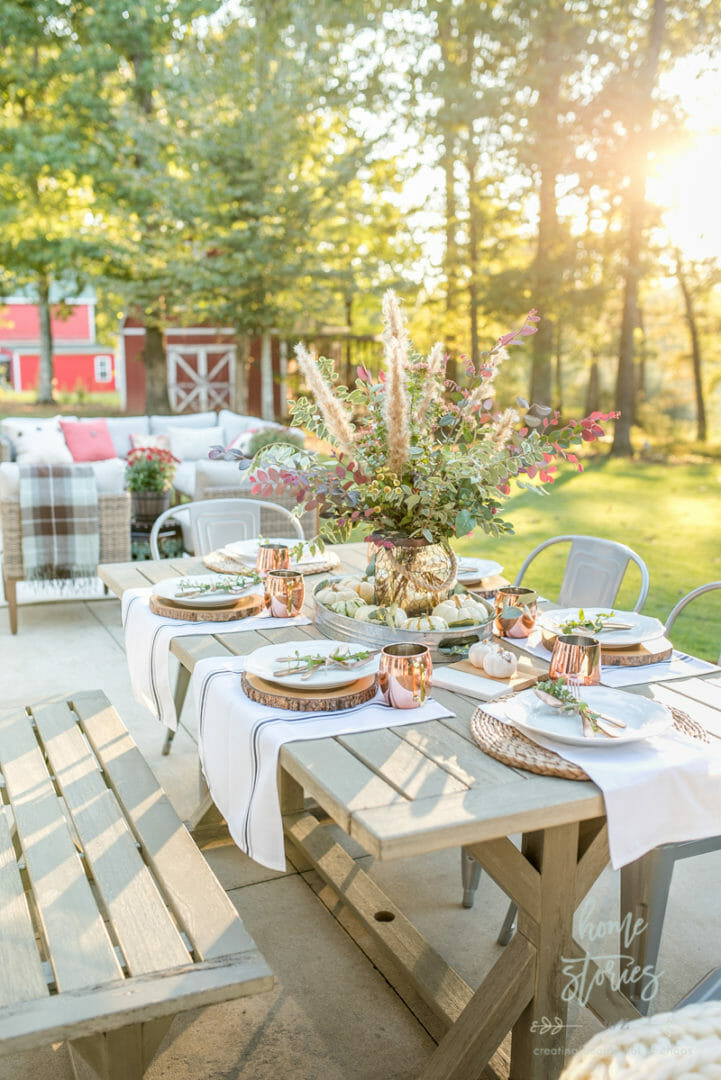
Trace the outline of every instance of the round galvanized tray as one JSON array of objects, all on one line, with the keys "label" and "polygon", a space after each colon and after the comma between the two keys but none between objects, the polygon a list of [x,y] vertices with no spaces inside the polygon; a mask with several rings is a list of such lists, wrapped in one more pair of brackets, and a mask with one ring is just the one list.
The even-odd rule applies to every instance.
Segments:
[{"label": "round galvanized tray", "polygon": [[327,636],[341,640],[359,642],[379,649],[390,644],[408,642],[424,644],[429,648],[432,660],[437,663],[448,663],[458,660],[458,656],[444,653],[442,649],[489,638],[492,634],[494,613],[492,604],[480,597],[472,596],[488,608],[488,619],[476,625],[437,631],[414,631],[399,629],[392,630],[389,626],[354,619],[334,612],[315,600],[315,593],[327,585],[349,575],[337,575],[323,580],[313,589],[316,614],[315,623]]}]

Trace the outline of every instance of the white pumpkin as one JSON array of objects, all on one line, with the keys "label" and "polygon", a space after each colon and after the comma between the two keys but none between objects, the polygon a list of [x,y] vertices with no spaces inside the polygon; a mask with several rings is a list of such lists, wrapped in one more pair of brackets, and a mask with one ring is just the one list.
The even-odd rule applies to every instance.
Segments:
[{"label": "white pumpkin", "polygon": [[353,618],[360,607],[364,606],[363,601],[354,593],[350,593],[349,597],[338,599],[328,605],[330,610],[347,617]]},{"label": "white pumpkin", "polygon": [[444,619],[447,623],[458,620],[459,616],[460,604],[456,602],[457,597],[451,597],[436,605],[432,610],[431,614]]},{"label": "white pumpkin", "polygon": [[374,601],[375,593],[374,584],[367,580],[357,579],[352,582],[351,587],[360,598],[366,603],[370,604]]},{"label": "white pumpkin", "polygon": [[480,641],[472,644],[469,649],[468,656],[468,660],[473,666],[483,670],[486,656],[490,653],[497,650],[498,647],[493,643],[489,641]]},{"label": "white pumpkin", "polygon": [[484,659],[484,670],[490,677],[500,679],[507,679],[511,677],[517,669],[517,659],[515,655],[507,650],[500,649],[496,651],[487,653]]},{"label": "white pumpkin", "polygon": [[358,608],[354,616],[355,619],[361,621],[372,621],[375,614],[383,609],[376,605],[363,604],[362,606]]},{"label": "white pumpkin", "polygon": [[436,630],[443,630],[449,628],[446,620],[438,616],[432,615],[427,615],[409,618],[405,624],[404,629],[409,630],[421,631]]},{"label": "white pumpkin", "polygon": [[386,607],[376,607],[368,621],[381,623],[397,629],[405,628],[408,618],[405,611],[396,605]]},{"label": "white pumpkin", "polygon": [[470,597],[464,597],[460,606],[458,618],[471,618],[477,622],[486,620],[490,617],[488,611],[484,606],[474,599]]}]

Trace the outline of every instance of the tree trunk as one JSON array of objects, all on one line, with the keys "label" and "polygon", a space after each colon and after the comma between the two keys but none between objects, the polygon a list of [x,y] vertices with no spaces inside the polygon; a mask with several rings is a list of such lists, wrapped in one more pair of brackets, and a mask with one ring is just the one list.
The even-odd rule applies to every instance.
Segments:
[{"label": "tree trunk", "polygon": [[233,400],[230,407],[241,415],[248,415],[248,375],[250,363],[250,343],[247,335],[236,335],[236,373]]},{"label": "tree trunk", "polygon": [[635,73],[633,85],[638,104],[634,130],[630,134],[630,144],[634,154],[627,193],[628,223],[626,242],[626,267],[624,275],[623,306],[619,348],[615,406],[621,415],[616,422],[611,453],[617,456],[632,456],[631,428],[635,409],[634,331],[638,323],[638,293],[641,274],[641,259],[646,207],[645,194],[648,138],[653,108],[652,94],[657,75],[658,61],[663,36],[665,9],[665,0],[654,0],[647,47],[641,70]]},{"label": "tree trunk", "polygon": [[39,276],[36,283],[38,295],[38,306],[40,330],[40,348],[38,382],[36,404],[54,404],[53,387],[53,344],[49,295],[49,281],[45,276]]},{"label": "tree trunk", "polygon": [[596,411],[600,411],[601,406],[600,401],[600,378],[598,353],[592,354],[587,386],[585,407],[584,411],[586,415]]},{"label": "tree trunk", "polygon": [[266,331],[261,337],[260,373],[261,379],[261,417],[266,420],[275,420],[273,380],[271,335]]},{"label": "tree trunk", "polygon": [[143,360],[146,378],[146,412],[150,414],[167,414],[171,412],[167,381],[167,364],[164,337],[161,327],[154,325],[146,325],[145,332],[145,342],[143,350]]},{"label": "tree trunk", "polygon": [[480,237],[481,218],[477,187],[477,148],[473,142],[473,130],[471,124],[467,134],[468,146],[467,159],[469,212],[468,235],[468,249],[469,281],[468,286],[470,333],[470,359],[477,369],[480,353],[478,319],[478,282],[480,270],[479,245]]},{"label": "tree trunk", "polygon": [[534,290],[533,301],[540,311],[542,317],[532,341],[532,361],[530,387],[530,401],[545,404],[552,400],[552,368],[554,325],[550,316],[555,298],[553,256],[557,226],[557,215],[555,190],[556,172],[554,168],[546,166],[542,168],[539,207],[539,227],[534,272]]},{"label": "tree trunk", "polygon": [[686,321],[688,326],[691,344],[694,386],[695,390],[697,431],[696,436],[698,442],[704,443],[707,439],[707,425],[702,376],[702,360],[699,333],[692,295],[684,269],[680,252],[676,250],[676,273],[684,300]]},{"label": "tree trunk", "polygon": [[563,367],[561,329],[559,325],[556,335],[556,343],[554,370],[555,380],[554,405],[561,413],[563,409]]}]

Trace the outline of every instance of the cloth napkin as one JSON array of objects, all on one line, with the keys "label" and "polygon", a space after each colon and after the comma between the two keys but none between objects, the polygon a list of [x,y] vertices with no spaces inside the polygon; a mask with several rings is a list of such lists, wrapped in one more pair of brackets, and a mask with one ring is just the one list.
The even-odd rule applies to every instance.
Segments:
[{"label": "cloth napkin", "polygon": [[283,831],[277,783],[277,765],[280,748],[285,742],[328,737],[426,721],[454,715],[431,698],[415,710],[397,710],[385,705],[380,694],[366,704],[339,712],[293,712],[252,702],[242,690],[240,674],[244,666],[244,657],[202,659],[196,664],[191,681],[199,719],[199,752],[202,767],[213,801],[225,818],[235,843],[255,861],[276,870],[286,870]]},{"label": "cloth napkin", "polygon": [[[665,681],[678,678],[694,676],[718,670],[718,666],[693,656],[674,650],[670,660],[630,667],[625,667],[614,665],[602,665],[601,674],[601,684],[612,687],[621,687]],[[516,647],[521,651],[550,663],[551,653],[542,645],[540,632],[534,631],[527,639],[500,638],[502,642]]]},{"label": "cloth napkin", "polygon": [[176,731],[178,722],[170,679],[170,645],[173,638],[208,633],[227,633],[308,624],[311,620],[302,615],[291,619],[270,617],[266,611],[259,615],[220,623],[213,621],[194,622],[160,616],[150,611],[149,603],[152,587],[126,590],[123,595],[121,609],[127,659],[132,690],[136,700],[148,708],[153,715],[169,728]]},{"label": "cloth napkin", "polygon": [[[589,748],[565,745],[534,734],[533,741],[581,767],[601,790],[605,801],[612,867],[617,869],[640,857],[660,844],[705,838],[721,833],[721,742],[702,743],[672,729],[654,738],[617,746],[607,744]],[[502,703],[488,703],[483,710],[504,722],[508,722]],[[532,695],[531,689],[517,696]]]}]

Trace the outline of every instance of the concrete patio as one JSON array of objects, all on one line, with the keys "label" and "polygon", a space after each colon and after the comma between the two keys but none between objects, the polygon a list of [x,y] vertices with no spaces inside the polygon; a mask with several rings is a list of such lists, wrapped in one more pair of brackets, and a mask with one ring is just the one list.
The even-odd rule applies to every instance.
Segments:
[{"label": "concrete patio", "polygon": [[[434,1045],[433,1039],[321,899],[319,878],[289,868],[284,875],[263,869],[230,845],[209,848],[205,853],[278,979],[272,993],[184,1015],[176,1020],[147,1075],[150,1080],[172,1077],[176,1080],[278,1080],[409,1080],[419,1074]],[[19,632],[10,636],[6,609],[0,608],[0,700],[21,706],[54,695],[101,687],[117,708],[182,818],[192,807],[198,778],[195,719],[192,701],[187,701],[170,756],[162,757],[163,729],[130,696],[118,600],[103,597],[101,587],[84,599],[42,600],[28,586],[19,586]],[[352,852],[432,943],[472,986],[477,984],[502,950],[494,941],[506,908],[505,896],[484,874],[473,911],[462,910],[458,852],[380,865],[357,848]],[[660,960],[659,991],[649,1010],[656,1013],[671,1006],[712,967],[721,963],[721,910],[717,902],[721,852],[678,863],[675,871]],[[62,1045],[27,1055],[0,1058],[0,1080],[68,1080],[73,1075],[67,1050]],[[618,874],[607,869],[591,893],[593,925],[597,940],[588,948],[595,957],[618,951],[613,937],[602,939],[601,922],[617,919]],[[583,1044],[599,1024],[574,1000],[569,1017],[571,1050]]]}]

